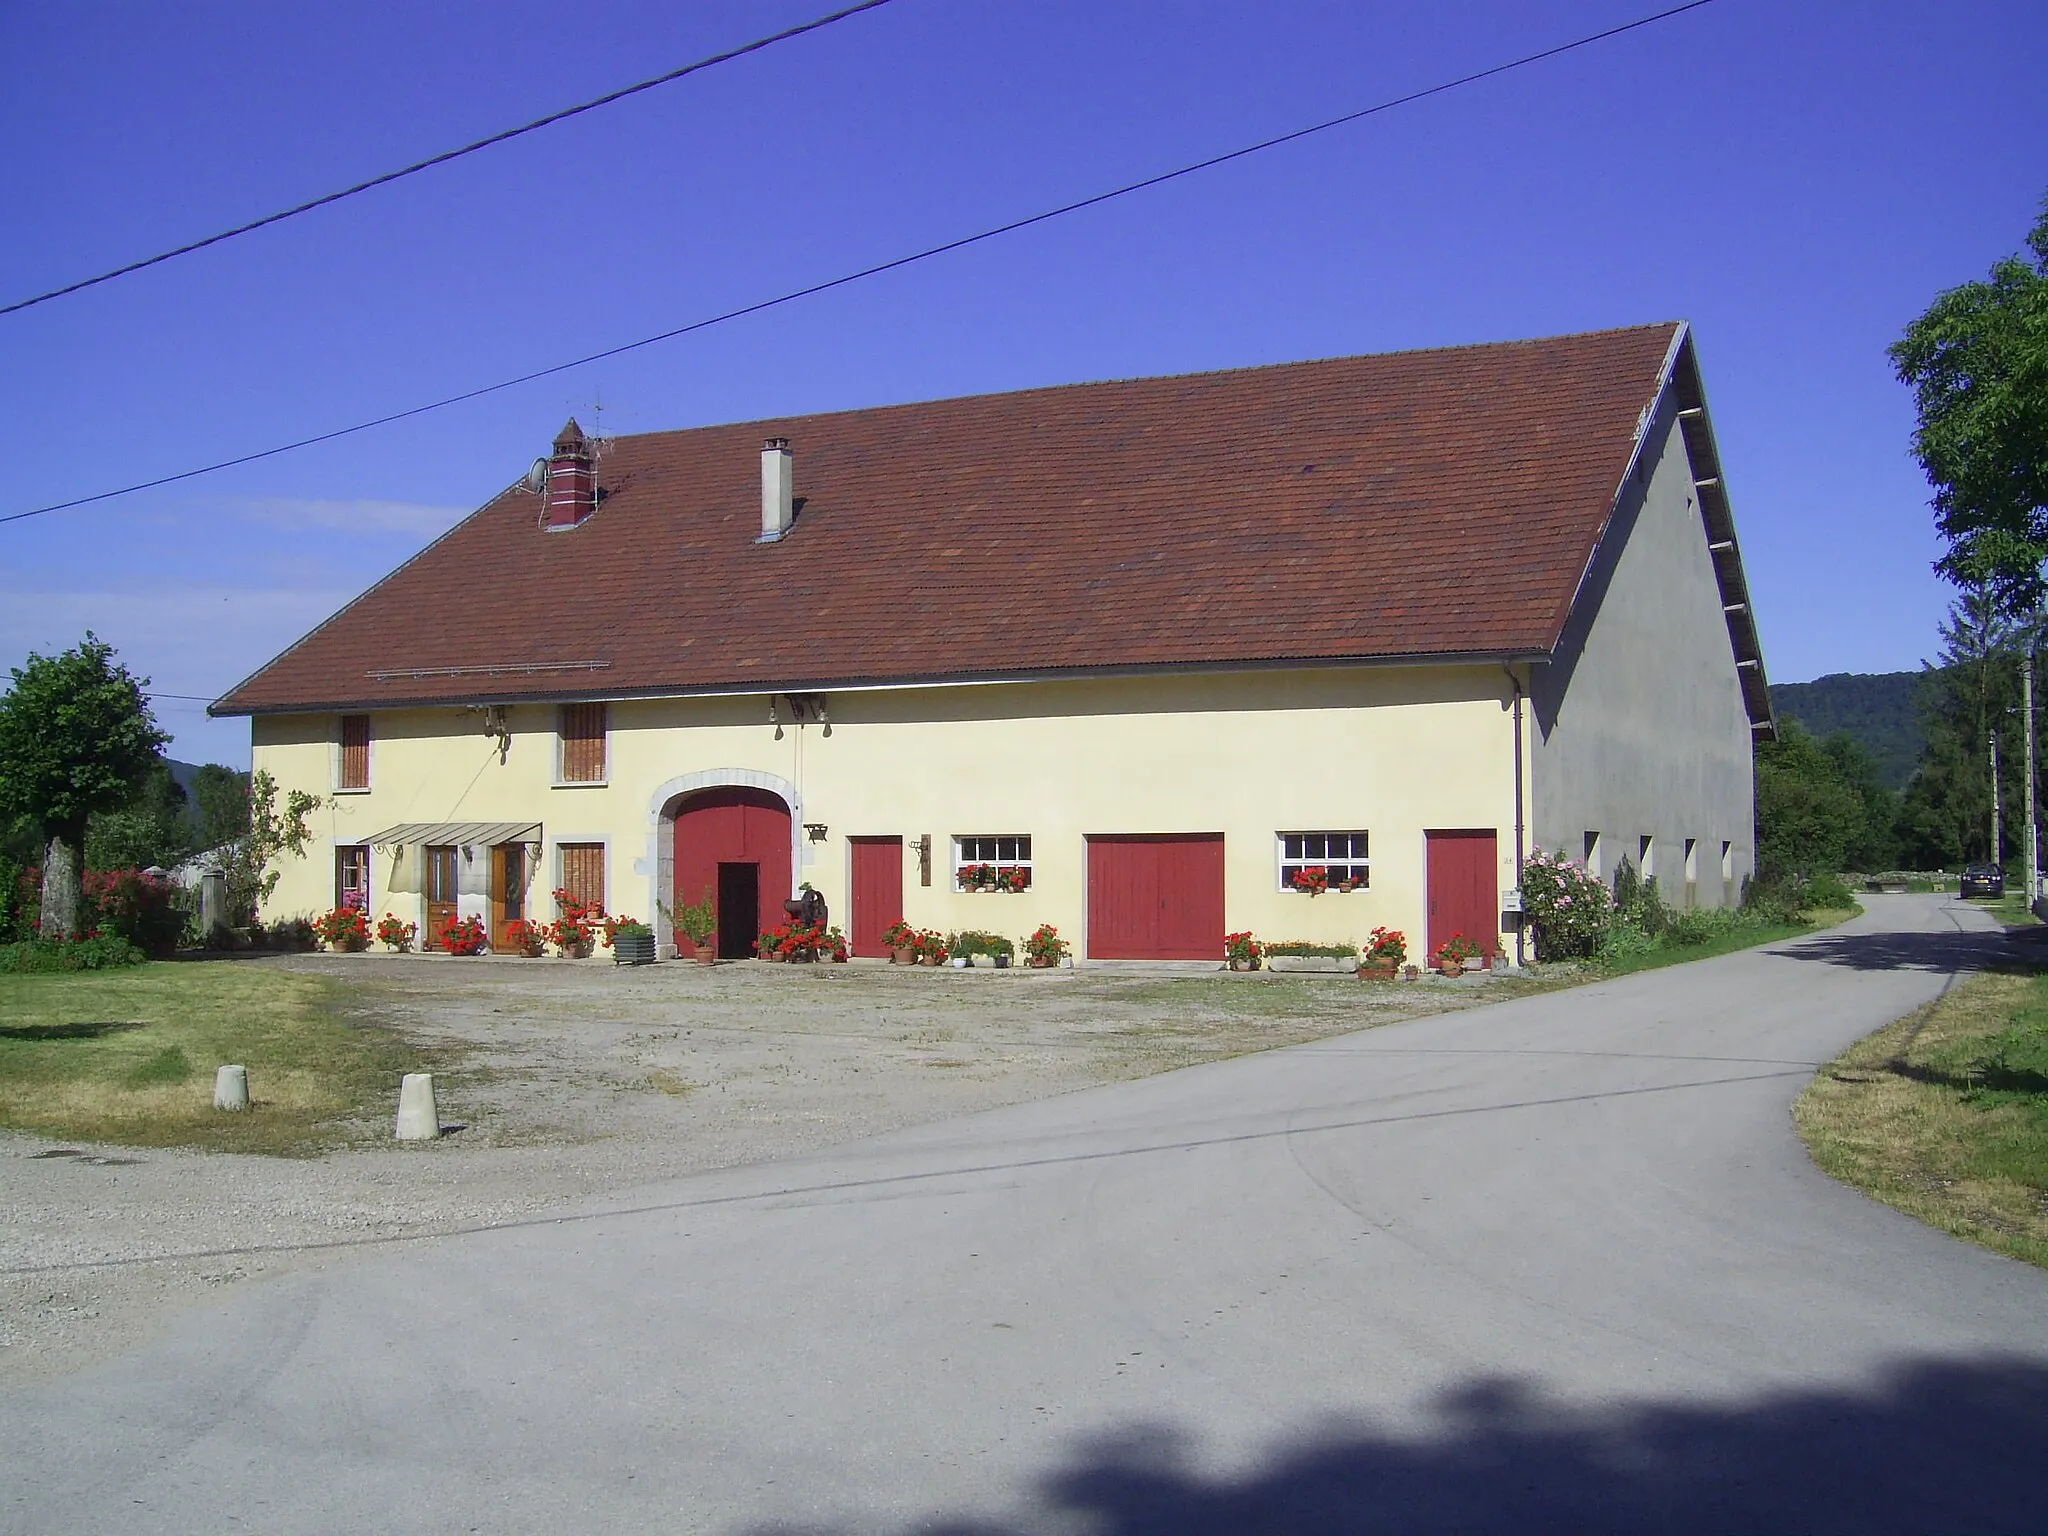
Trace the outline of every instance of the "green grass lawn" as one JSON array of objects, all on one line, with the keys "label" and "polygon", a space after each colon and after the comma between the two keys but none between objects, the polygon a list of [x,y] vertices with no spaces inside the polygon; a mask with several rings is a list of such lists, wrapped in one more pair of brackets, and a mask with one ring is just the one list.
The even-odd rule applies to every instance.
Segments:
[{"label": "green grass lawn", "polygon": [[2048,975],[2013,972],[1975,975],[1939,1001],[1852,1047],[1822,1071],[1794,1108],[1797,1125],[1817,1163],[1833,1176],[1943,1230],[2048,1268]]},{"label": "green grass lawn", "polygon": [[[350,1139],[350,1121],[387,1115],[402,1071],[431,1070],[435,1062],[388,1030],[350,1019],[339,982],[250,962],[156,963],[122,970],[49,975],[0,975],[0,1126],[56,1138],[303,1156]],[[247,1066],[253,1107],[247,1114],[212,1109],[213,1072],[222,1063]]]}]

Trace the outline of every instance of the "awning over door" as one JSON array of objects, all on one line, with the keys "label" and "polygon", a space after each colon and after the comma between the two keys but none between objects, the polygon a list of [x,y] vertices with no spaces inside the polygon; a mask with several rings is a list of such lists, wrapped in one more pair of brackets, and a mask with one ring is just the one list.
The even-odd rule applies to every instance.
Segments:
[{"label": "awning over door", "polygon": [[538,823],[470,823],[417,823],[399,824],[374,834],[368,841],[378,847],[417,846],[441,846],[488,847],[511,843],[539,844],[542,826]]}]

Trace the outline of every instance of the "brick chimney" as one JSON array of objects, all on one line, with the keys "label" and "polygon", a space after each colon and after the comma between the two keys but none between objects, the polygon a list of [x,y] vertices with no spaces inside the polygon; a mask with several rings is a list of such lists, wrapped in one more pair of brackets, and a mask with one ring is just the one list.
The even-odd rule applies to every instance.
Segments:
[{"label": "brick chimney", "polygon": [[794,520],[793,457],[788,439],[777,437],[767,439],[762,454],[762,529],[759,542],[778,542],[789,530]]},{"label": "brick chimney", "polygon": [[574,528],[590,516],[598,503],[594,447],[572,417],[554,440],[547,481],[545,527],[549,532]]}]

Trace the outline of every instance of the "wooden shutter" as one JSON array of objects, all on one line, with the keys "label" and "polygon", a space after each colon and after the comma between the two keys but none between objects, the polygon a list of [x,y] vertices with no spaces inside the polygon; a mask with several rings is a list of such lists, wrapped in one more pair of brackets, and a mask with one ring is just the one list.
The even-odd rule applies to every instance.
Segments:
[{"label": "wooden shutter", "polygon": [[341,720],[341,745],[339,789],[368,789],[370,784],[369,750],[370,746],[370,717],[366,715],[344,715]]},{"label": "wooden shutter", "polygon": [[605,909],[605,888],[604,844],[560,844],[562,867],[562,887],[576,900]]},{"label": "wooden shutter", "polygon": [[561,709],[562,777],[563,782],[601,782],[606,776],[606,748],[607,706],[602,702],[565,705]]}]

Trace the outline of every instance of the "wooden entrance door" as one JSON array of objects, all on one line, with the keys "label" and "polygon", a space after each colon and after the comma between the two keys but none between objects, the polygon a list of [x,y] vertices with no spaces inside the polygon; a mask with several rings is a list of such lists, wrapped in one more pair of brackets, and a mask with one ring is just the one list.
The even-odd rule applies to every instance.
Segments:
[{"label": "wooden entrance door", "polygon": [[852,865],[850,937],[851,953],[856,956],[881,957],[889,952],[883,933],[903,917],[903,843],[901,837],[857,837],[850,840]]},{"label": "wooden entrance door", "polygon": [[[747,923],[748,954],[754,934],[780,926],[786,919],[782,904],[793,895],[791,817],[786,802],[770,791],[736,786],[710,789],[690,795],[680,804],[675,819],[675,905],[700,903],[708,890],[719,900],[720,935]],[[756,865],[755,895],[751,912],[729,911],[732,876],[721,873],[721,864]],[[721,937],[720,956],[727,956],[727,942]]]},{"label": "wooden entrance door", "polygon": [[439,947],[439,935],[444,927],[457,917],[457,868],[458,850],[453,846],[427,846],[424,851],[423,884],[426,907],[427,926],[421,948]]},{"label": "wooden entrance door", "polygon": [[1499,941],[1499,906],[1497,836],[1493,830],[1427,831],[1427,950],[1432,956],[1445,941],[1460,933],[1485,950]]},{"label": "wooden entrance door", "polygon": [[509,924],[527,918],[526,895],[528,880],[528,863],[526,847],[521,842],[495,846],[492,850],[490,890],[492,948],[502,950],[509,948],[504,932]]},{"label": "wooden entrance door", "polygon": [[1221,959],[1224,930],[1224,842],[1222,834],[1185,835],[1092,837],[1088,844],[1088,955],[1092,958],[1131,959]]}]

